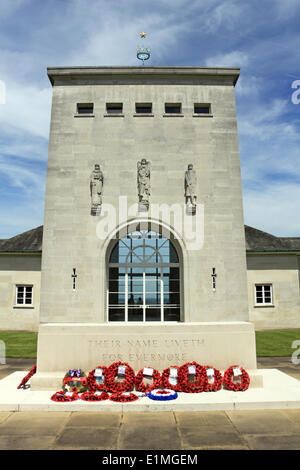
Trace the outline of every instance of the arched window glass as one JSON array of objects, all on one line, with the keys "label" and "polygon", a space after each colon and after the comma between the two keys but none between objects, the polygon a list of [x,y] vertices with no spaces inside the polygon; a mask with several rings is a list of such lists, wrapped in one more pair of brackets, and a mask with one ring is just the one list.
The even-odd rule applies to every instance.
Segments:
[{"label": "arched window glass", "polygon": [[109,321],[180,321],[180,268],[178,254],[171,240],[154,231],[143,230],[131,232],[124,237],[118,240],[111,252],[109,260],[108,309]]}]

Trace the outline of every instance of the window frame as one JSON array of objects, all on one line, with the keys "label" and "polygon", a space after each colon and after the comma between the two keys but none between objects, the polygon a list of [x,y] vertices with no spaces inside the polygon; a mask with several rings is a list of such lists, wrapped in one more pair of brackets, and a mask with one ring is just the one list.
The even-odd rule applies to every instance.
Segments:
[{"label": "window frame", "polygon": [[[177,103],[173,103],[167,102],[168,103],[164,103],[164,112],[163,116],[168,117],[173,116],[177,117],[178,116],[184,116],[182,110],[182,103],[176,102]],[[178,107],[179,105],[180,111],[178,112],[169,112],[167,111],[167,107]]]},{"label": "window frame", "polygon": [[[107,117],[122,117],[124,116],[123,109],[123,103],[119,102],[106,102],[105,107],[105,112],[104,116]],[[118,112],[112,112],[110,111],[114,109],[118,110]]]},{"label": "window frame", "polygon": [[[194,103],[193,112],[193,116],[196,117],[212,117],[212,110],[211,103]],[[200,113],[196,112],[196,109],[197,107],[202,108],[208,108],[208,112]]]},{"label": "window frame", "polygon": [[[266,282],[262,283],[255,283],[254,286],[254,306],[257,307],[273,307],[274,305],[274,288],[272,283],[270,282]],[[263,302],[257,302],[257,289],[258,285],[262,287],[262,298]],[[265,288],[266,286],[270,287],[270,302],[266,302],[265,299]]]},{"label": "window frame", "polygon": [[[141,324],[150,322],[175,324],[182,321],[182,283],[180,258],[178,252],[171,239],[163,236],[157,232],[146,230],[136,230],[119,239],[112,247],[109,254],[107,266],[107,290],[106,294],[107,316],[107,322],[113,324],[136,323]],[[129,294],[139,294],[143,303],[141,305],[143,315],[142,320],[130,320],[129,317],[133,308],[128,300]],[[118,279],[112,278],[110,270],[116,268],[123,271],[124,290],[112,290],[117,288],[113,283],[120,284],[120,272],[118,272]],[[148,308],[159,308],[160,312],[160,320],[147,320]],[[112,320],[110,317],[111,309],[124,309],[124,320]],[[124,292],[124,303],[114,304],[110,299],[116,295],[123,296]],[[168,277],[168,272],[164,270],[171,268],[177,268],[178,272],[178,276],[174,278]],[[179,309],[178,319],[172,320],[164,318],[171,315],[169,311]],[[156,294],[159,298],[159,302],[153,306],[148,299],[151,294]],[[176,304],[168,302],[168,296],[178,296]],[[118,245],[117,251],[118,259],[114,259],[114,251]],[[153,240],[159,240],[162,242],[154,246]],[[157,270],[147,274],[147,268]],[[120,247],[124,248],[124,256],[120,252]],[[131,290],[132,286],[135,289],[142,288],[142,291],[138,290],[137,291]],[[132,254],[141,259],[139,260],[133,259]],[[126,256],[125,260],[120,262],[120,257]],[[170,256],[170,260],[165,260],[163,256]],[[151,240],[150,244],[146,241],[150,238]],[[131,270],[141,270],[135,273]],[[155,290],[152,291],[154,284],[155,281]],[[149,248],[153,253],[148,253]],[[152,257],[156,253],[154,261]],[[133,281],[136,274],[136,282]],[[143,284],[139,284],[143,278]],[[165,253],[166,249],[170,254]]]},{"label": "window frame", "polygon": [[[24,308],[32,308],[34,305],[34,285],[32,284],[16,284],[15,287],[15,307]],[[22,287],[24,288],[23,295],[23,302],[21,303],[18,302],[18,290],[21,286]],[[31,303],[26,303],[26,292],[28,288],[31,288]]]},{"label": "window frame", "polygon": [[[140,102],[136,102],[135,105],[135,111],[134,116],[153,116],[153,104],[149,102],[145,103]],[[142,112],[138,111],[139,108],[150,108],[150,111]]]},{"label": "window frame", "polygon": [[[94,103],[90,102],[91,103],[77,103],[76,106],[76,112],[74,115],[74,117],[94,117]],[[78,110],[82,109],[89,108],[89,107],[91,108],[91,112],[81,112]]]}]

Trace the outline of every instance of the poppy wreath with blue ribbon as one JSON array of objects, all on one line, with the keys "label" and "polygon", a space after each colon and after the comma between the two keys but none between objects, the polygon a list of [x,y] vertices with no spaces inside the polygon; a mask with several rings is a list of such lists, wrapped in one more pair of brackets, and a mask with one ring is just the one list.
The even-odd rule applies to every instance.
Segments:
[{"label": "poppy wreath with blue ribbon", "polygon": [[81,399],[85,401],[97,401],[95,402],[107,400],[109,399],[109,395],[108,393],[104,391],[99,392],[90,391],[88,391],[81,394]]},{"label": "poppy wreath with blue ribbon", "polygon": [[89,373],[87,377],[87,381],[88,387],[90,391],[101,391],[105,390],[105,384],[103,380],[103,383],[98,383],[95,374],[96,369],[102,369],[103,377],[105,380],[105,376],[107,372],[107,367],[103,366],[99,366],[90,372]]},{"label": "poppy wreath with blue ribbon", "polygon": [[[249,375],[243,367],[236,365],[230,367],[225,371],[223,381],[225,388],[232,391],[244,391],[248,389],[250,383],[250,379]],[[241,380],[240,382],[236,382],[234,383],[232,379],[233,379],[234,374],[233,369],[238,367],[241,371]]]},{"label": "poppy wreath with blue ribbon", "polygon": [[[199,364],[194,361],[192,362],[188,362],[179,368],[178,373],[178,382],[180,387],[180,391],[187,393],[199,393],[204,391],[206,380],[206,370]],[[189,374],[188,374],[190,365],[195,367],[194,381],[189,383],[188,378]]]},{"label": "poppy wreath with blue ribbon", "polygon": [[79,399],[79,396],[77,391],[75,387],[72,392],[72,395],[66,395],[64,391],[62,390],[57,392],[53,395],[51,396],[51,400],[57,402],[71,402]]},{"label": "poppy wreath with blue ribbon", "polygon": [[204,390],[205,392],[216,391],[220,390],[222,386],[223,380],[221,372],[217,369],[210,366],[203,366],[205,370],[206,371],[209,369],[213,369],[214,373],[213,378],[213,383],[209,383],[208,379],[207,372],[206,373],[206,379],[204,387]]},{"label": "poppy wreath with blue ribbon", "polygon": [[[108,368],[104,379],[105,383],[105,387],[106,391],[113,393],[119,393],[131,391],[134,389],[135,381],[135,374],[133,369],[127,363],[118,361],[120,362],[115,362],[111,364]],[[118,376],[118,371],[120,366],[125,366],[125,377],[123,382],[116,382],[115,378]]]},{"label": "poppy wreath with blue ribbon", "polygon": [[170,368],[177,369],[177,375],[178,373],[179,367],[177,366],[170,366],[164,370],[161,377],[162,377],[161,382],[161,386],[164,388],[170,389],[176,391],[180,391],[180,387],[178,381],[178,374],[177,377],[177,384],[171,384],[169,380],[170,378]]},{"label": "poppy wreath with blue ribbon", "polygon": [[144,373],[144,368],[140,370],[136,376],[135,380],[135,384],[136,390],[146,393],[152,390],[159,388],[161,385],[161,376],[157,369],[150,368],[153,372],[152,376],[153,378],[153,383],[151,384],[145,385],[143,382],[144,377],[148,377]]},{"label": "poppy wreath with blue ribbon", "polygon": [[36,373],[37,365],[34,365],[30,370],[28,374],[23,378],[21,382],[18,386],[17,389],[24,388],[25,390],[25,386],[26,384],[35,373]]},{"label": "poppy wreath with blue ribbon", "polygon": [[148,397],[153,400],[160,401],[167,401],[176,399],[178,396],[177,392],[171,389],[157,389],[149,392]]},{"label": "poppy wreath with blue ribbon", "polygon": [[129,392],[116,392],[118,393],[113,393],[109,398],[111,401],[123,403],[132,402],[138,400],[139,398],[135,393]]}]

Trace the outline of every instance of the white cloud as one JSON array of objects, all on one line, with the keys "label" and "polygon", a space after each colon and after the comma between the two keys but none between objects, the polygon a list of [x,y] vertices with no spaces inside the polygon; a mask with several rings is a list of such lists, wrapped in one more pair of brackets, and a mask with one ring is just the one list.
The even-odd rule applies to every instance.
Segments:
[{"label": "white cloud", "polygon": [[[278,174],[300,175],[298,125],[288,116],[283,117],[283,110],[287,108],[287,99],[271,99],[268,80],[276,81],[280,75],[297,73],[298,67],[298,54],[299,35],[289,28],[288,18],[294,18],[299,8],[299,0],[274,0],[269,16],[264,17],[260,12],[269,10],[265,5],[258,9],[259,1],[213,0],[154,0],[150,3],[133,0],[127,2],[115,0],[80,0],[43,2],[41,10],[38,0],[0,0],[0,21],[3,25],[0,40],[0,80],[5,79],[7,91],[7,105],[0,105],[0,168],[11,188],[25,195],[23,205],[11,211],[3,204],[0,221],[8,225],[31,228],[25,221],[31,221],[32,226],[40,225],[30,216],[39,212],[41,220],[44,177],[38,168],[46,157],[50,118],[51,86],[46,77],[46,65],[137,65],[136,47],[139,42],[139,32],[147,31],[147,44],[152,48],[152,57],[148,64],[163,65],[169,61],[181,57],[192,65],[201,59],[209,66],[241,66],[241,75],[236,87],[238,103],[238,124],[241,146],[242,165],[245,194],[246,219],[251,218],[252,225],[259,226],[264,219],[269,226],[258,227],[271,231],[273,226],[271,217],[264,217],[262,208],[264,200],[269,203],[274,195],[278,208],[272,207],[273,217],[280,221],[280,210],[291,215],[290,221],[286,218],[284,235],[289,235],[289,224],[294,234],[296,219],[284,205],[289,186],[295,201],[300,199],[293,183],[276,184],[276,195],[265,178],[269,169]],[[257,182],[267,190],[256,193],[248,188]],[[24,158],[16,163],[15,155]],[[283,193],[281,206],[279,201],[281,189]],[[270,16],[276,23],[270,25]],[[35,203],[33,193],[38,196]]]},{"label": "white cloud", "polygon": [[[278,99],[274,99],[270,103],[258,104],[251,106],[238,115],[238,128],[241,158],[242,178],[245,188],[254,187],[260,195],[261,188],[270,184],[270,180],[274,179],[274,184],[278,184],[278,180],[281,179],[285,189],[289,183],[293,186],[293,181],[300,180],[300,154],[299,152],[300,140],[297,123],[290,120],[283,112],[287,107],[286,100]],[[277,208],[278,216],[280,219],[279,208]]]},{"label": "white cloud", "polygon": [[227,66],[240,67],[248,65],[249,61],[249,57],[248,56],[245,52],[241,51],[232,51],[232,52],[225,54],[220,54],[206,59],[206,65],[209,66]]},{"label": "white cloud", "polygon": [[8,17],[12,16],[20,7],[24,6],[30,2],[27,0],[1,0],[0,7],[0,23],[4,22]]},{"label": "white cloud", "polygon": [[16,132],[12,133],[10,128],[8,133],[2,133],[2,142],[0,142],[0,156],[5,157],[8,162],[11,157],[17,157],[22,158],[33,161],[46,161],[48,148],[47,141],[29,136],[20,132]]},{"label": "white cloud", "polygon": [[45,180],[44,175],[37,171],[31,170],[25,167],[21,167],[19,163],[15,161],[7,162],[0,158],[0,172],[8,178],[12,187],[19,188],[22,190],[22,193],[33,194],[33,195],[37,192],[39,192],[44,189],[45,185]]},{"label": "white cloud", "polygon": [[231,30],[235,29],[241,15],[245,13],[245,9],[247,9],[247,5],[240,2],[230,1],[222,2],[214,6],[205,16],[203,21],[206,27],[206,31],[211,33],[216,32],[222,27],[227,30]]},{"label": "white cloud", "polygon": [[17,130],[31,134],[35,136],[43,137],[47,139],[49,135],[50,114],[51,106],[51,87],[42,89],[31,85],[25,85],[7,79],[6,84],[6,103],[0,106],[0,124],[2,128]]},{"label": "white cloud", "polygon": [[[8,162],[0,157],[0,178],[2,183],[0,189],[0,200],[6,202],[0,205],[0,238],[8,238],[38,226],[42,224],[45,192],[45,176],[41,171],[21,166],[19,162],[12,160]],[[3,183],[6,180],[7,183],[4,187]]]},{"label": "white cloud", "polygon": [[237,83],[235,89],[236,94],[245,98],[246,99],[251,95],[252,99],[253,97],[257,98],[262,89],[263,86],[262,79],[258,77],[254,76],[252,76],[248,73],[243,73],[243,70],[241,70],[241,73]]},{"label": "white cloud", "polygon": [[41,216],[43,213],[44,204],[43,199],[44,194],[40,194],[41,198],[34,201],[29,201],[27,200],[19,204],[14,204],[10,203],[5,206],[0,207],[0,238],[5,239],[9,238],[41,225],[43,224],[43,219]]},{"label": "white cloud", "polygon": [[299,12],[299,0],[275,0],[274,2],[277,10],[277,14],[278,16],[281,20],[290,18],[295,16],[296,13]]},{"label": "white cloud", "polygon": [[276,236],[299,236],[300,232],[299,204],[300,202],[300,185],[296,184],[272,183],[272,184],[261,186],[259,190],[244,190],[244,203],[245,223],[249,225],[270,233]]}]

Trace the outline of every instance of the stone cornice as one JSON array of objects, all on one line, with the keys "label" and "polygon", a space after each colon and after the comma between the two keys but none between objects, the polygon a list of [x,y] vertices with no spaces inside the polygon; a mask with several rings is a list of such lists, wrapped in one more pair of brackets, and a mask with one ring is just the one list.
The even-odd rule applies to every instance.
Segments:
[{"label": "stone cornice", "polygon": [[273,249],[268,250],[266,249],[264,250],[260,249],[254,250],[256,249],[247,249],[246,252],[247,255],[258,255],[256,254],[263,255],[295,255],[299,256],[300,254],[300,250],[292,249],[277,249],[279,250]]},{"label": "stone cornice", "polygon": [[54,85],[80,80],[81,81],[87,80],[104,79],[115,77],[119,79],[123,78],[126,79],[130,78],[139,79],[144,78],[156,80],[159,79],[171,79],[179,82],[186,78],[195,80],[199,79],[214,82],[225,81],[235,86],[240,74],[240,67],[195,67],[187,66],[183,67],[173,66],[159,66],[155,67],[145,66],[146,67],[138,66],[124,66],[84,67],[78,66],[76,67],[47,67],[47,73],[51,84]]}]

